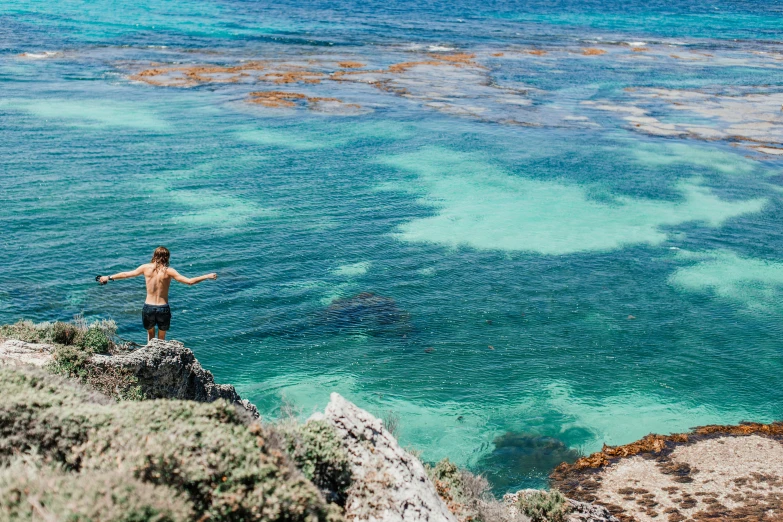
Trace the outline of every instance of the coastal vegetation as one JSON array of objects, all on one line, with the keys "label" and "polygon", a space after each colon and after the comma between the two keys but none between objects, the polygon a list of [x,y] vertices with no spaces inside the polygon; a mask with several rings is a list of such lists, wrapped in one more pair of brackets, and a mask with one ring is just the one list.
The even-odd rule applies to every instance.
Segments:
[{"label": "coastal vegetation", "polygon": [[[257,422],[251,423],[249,417],[225,400],[204,404],[179,400],[131,401],[119,408],[112,400],[60,376],[29,368],[1,368],[0,391],[4,399],[0,407],[0,463],[4,467],[0,479],[0,518],[16,520],[96,520],[155,521],[203,520],[226,521],[341,521],[338,506],[328,503],[311,482],[296,469],[274,430]],[[323,469],[317,447],[307,446],[318,437],[302,436],[298,440],[299,454],[314,478]]]},{"label": "coastal vegetation", "polygon": [[518,501],[518,508],[521,512],[529,517],[532,522],[565,522],[570,509],[566,498],[556,489],[551,491],[537,491],[525,496],[521,496]]},{"label": "coastal vegetation", "polygon": [[142,400],[144,396],[137,379],[129,370],[121,368],[106,368],[95,366],[92,355],[109,355],[127,352],[129,346],[116,338],[116,323],[111,320],[102,320],[89,323],[81,316],[76,316],[72,322],[63,321],[34,323],[28,320],[23,320],[11,325],[0,326],[0,338],[10,338],[33,343],[45,343],[53,346],[52,359],[48,367],[51,372],[68,377],[75,378],[100,392],[117,400]]},{"label": "coastal vegetation", "polygon": [[429,465],[425,468],[439,495],[446,503],[450,510],[455,513],[460,521],[507,522],[510,518],[508,508],[492,495],[489,482],[482,476],[474,474],[457,466],[447,458],[445,458],[433,466]]}]

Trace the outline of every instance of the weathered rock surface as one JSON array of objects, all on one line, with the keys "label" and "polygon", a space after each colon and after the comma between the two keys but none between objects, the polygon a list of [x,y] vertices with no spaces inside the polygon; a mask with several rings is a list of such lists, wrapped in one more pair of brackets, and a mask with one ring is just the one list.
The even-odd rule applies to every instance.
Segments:
[{"label": "weathered rock surface", "polygon": [[420,461],[402,449],[392,435],[384,429],[380,420],[346,400],[337,393],[333,393],[324,415],[315,417],[327,421],[334,427],[342,439],[349,455],[353,480],[349,490],[345,508],[347,520],[395,522],[457,522],[456,518],[437,494],[435,487],[429,479]]},{"label": "weathered rock surface", "polygon": [[[605,507],[571,499],[567,499],[571,510],[567,518],[568,522],[621,522],[617,518],[612,515]],[[507,494],[503,497],[503,501],[512,516],[519,514],[516,505],[520,498],[539,491],[535,489],[525,489],[517,492]]]},{"label": "weathered rock surface", "polygon": [[[216,384],[212,373],[202,368],[192,351],[177,341],[163,341],[154,338],[145,346],[133,351],[117,355],[94,355],[91,361],[96,369],[101,370],[119,369],[128,370],[138,379],[138,384],[145,396],[150,399],[164,398],[210,402],[220,399],[224,399],[245,409],[254,418],[260,417],[257,408],[250,402],[242,399],[231,385]],[[42,367],[52,361],[54,348],[52,345],[31,343],[15,340],[6,340],[0,346],[0,366],[32,365]]]},{"label": "weathered rock surface", "polygon": [[248,401],[241,398],[232,385],[216,384],[211,372],[202,368],[192,351],[177,341],[163,341],[154,338],[144,347],[123,354],[110,356],[94,355],[92,361],[97,368],[108,368],[112,367],[130,370],[136,377],[145,397],[152,399],[159,398],[190,400],[201,402],[212,402],[221,398],[245,408],[254,418],[259,416],[257,408]]},{"label": "weathered rock surface", "polygon": [[29,365],[42,367],[49,363],[52,359],[53,348],[51,345],[25,342],[16,340],[7,340],[0,344],[0,366],[16,366]]},{"label": "weathered rock surface", "polygon": [[619,522],[619,520],[615,517],[603,506],[578,501],[571,499],[567,499],[570,505],[572,510],[568,517],[569,522]]}]

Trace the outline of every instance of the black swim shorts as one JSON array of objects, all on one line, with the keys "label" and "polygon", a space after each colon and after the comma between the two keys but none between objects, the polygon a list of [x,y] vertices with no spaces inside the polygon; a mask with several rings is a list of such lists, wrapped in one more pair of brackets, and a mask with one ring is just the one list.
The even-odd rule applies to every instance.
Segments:
[{"label": "black swim shorts", "polygon": [[171,316],[171,311],[169,305],[153,305],[145,304],[142,311],[142,318],[144,329],[149,330],[157,326],[160,331],[168,331],[170,326]]}]

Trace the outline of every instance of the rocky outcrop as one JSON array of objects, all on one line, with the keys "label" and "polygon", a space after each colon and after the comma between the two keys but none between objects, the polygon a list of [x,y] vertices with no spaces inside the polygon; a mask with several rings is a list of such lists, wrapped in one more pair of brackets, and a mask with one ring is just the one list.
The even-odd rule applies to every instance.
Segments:
[{"label": "rocky outcrop", "polygon": [[[253,404],[241,398],[232,385],[215,384],[213,373],[202,368],[192,351],[177,341],[162,341],[154,338],[147,345],[136,350],[114,355],[93,355],[90,362],[93,369],[99,372],[119,371],[136,377],[138,385],[146,398],[151,399],[161,398],[212,402],[222,398],[236,404],[245,410],[254,418],[259,417],[259,412]],[[53,361],[54,346],[45,344],[29,343],[17,340],[6,340],[0,346],[0,366],[32,365],[42,367]]]},{"label": "rocky outcrop", "polygon": [[92,362],[97,369],[117,369],[128,370],[138,379],[138,383],[145,397],[150,399],[161,398],[211,402],[222,399],[235,403],[257,418],[259,414],[257,408],[250,402],[241,398],[232,385],[216,384],[210,371],[203,369],[191,350],[178,341],[163,341],[154,338],[145,346],[136,350],[117,355],[93,355]]},{"label": "rocky outcrop", "polygon": [[402,449],[394,438],[383,426],[380,420],[346,400],[337,393],[332,393],[330,402],[323,415],[315,415],[315,419],[325,420],[332,425],[342,439],[351,463],[352,481],[345,507],[347,520],[395,522],[457,522],[456,518],[442,501],[419,460]]},{"label": "rocky outcrop", "polygon": [[39,367],[46,366],[52,359],[53,346],[47,344],[31,343],[11,339],[5,341],[0,344],[0,366],[22,366],[29,365]]},{"label": "rocky outcrop", "polygon": [[568,499],[571,510],[568,516],[568,522],[619,522],[619,520],[610,513],[609,510],[602,506],[578,501],[572,499]]}]

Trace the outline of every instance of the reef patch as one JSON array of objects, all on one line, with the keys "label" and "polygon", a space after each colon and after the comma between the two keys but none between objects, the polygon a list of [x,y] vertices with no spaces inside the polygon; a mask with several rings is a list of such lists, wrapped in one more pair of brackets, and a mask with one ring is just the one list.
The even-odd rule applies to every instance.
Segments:
[{"label": "reef patch", "polygon": [[604,49],[592,48],[584,48],[581,54],[587,56],[597,56],[601,55],[606,54],[607,51],[603,50]]},{"label": "reef patch", "polygon": [[764,154],[777,154],[775,145],[783,144],[783,94],[754,88],[744,88],[722,93],[713,93],[695,90],[667,89],[635,89],[627,92],[633,101],[618,104],[603,100],[585,100],[581,104],[599,110],[620,113],[631,129],[646,134],[658,136],[674,136],[711,141],[719,140],[737,142]]},{"label": "reef patch", "polygon": [[331,303],[325,311],[325,317],[328,324],[341,330],[351,330],[358,329],[369,334],[403,334],[409,330],[409,314],[398,307],[394,299],[369,292],[362,292],[352,297],[346,298],[338,298]]},{"label": "reef patch", "polygon": [[327,97],[312,97],[301,93],[282,91],[256,91],[249,93],[249,102],[271,108],[293,108],[298,106],[300,102],[305,104],[309,109],[323,111],[329,109],[339,108],[344,109],[360,109],[361,105],[345,103],[341,100],[337,98]]},{"label": "reef patch", "polygon": [[495,491],[502,494],[523,487],[530,477],[539,477],[544,476],[561,463],[576,461],[580,456],[578,451],[569,447],[562,441],[556,438],[528,433],[508,432],[494,439],[494,448],[492,452],[484,456],[478,463],[476,467],[490,481]]}]

